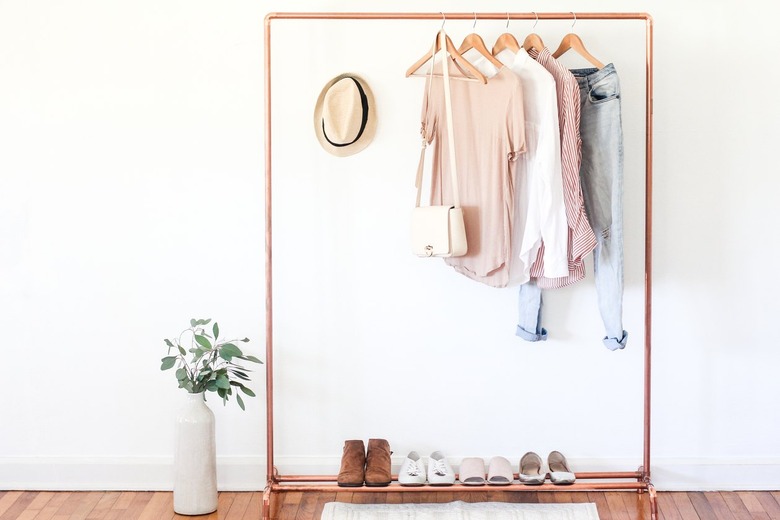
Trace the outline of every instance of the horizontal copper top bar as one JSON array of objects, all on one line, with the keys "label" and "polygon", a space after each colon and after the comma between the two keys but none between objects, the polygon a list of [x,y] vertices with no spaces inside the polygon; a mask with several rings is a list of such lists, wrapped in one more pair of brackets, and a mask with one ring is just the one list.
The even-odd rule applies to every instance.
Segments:
[{"label": "horizontal copper top bar", "polygon": [[[273,19],[337,19],[380,20],[384,19],[395,20],[443,20],[473,20],[475,16],[474,12],[461,13],[422,12],[418,13],[408,12],[378,12],[374,13],[360,12],[277,12],[266,15],[266,23]],[[546,20],[574,20],[572,12],[509,13],[503,12],[493,12],[491,13],[475,13],[478,20],[518,20],[522,19],[529,20]],[[574,13],[577,20],[641,20],[652,21],[652,17],[647,13],[621,13],[617,12],[599,13],[589,12],[585,13]]]}]

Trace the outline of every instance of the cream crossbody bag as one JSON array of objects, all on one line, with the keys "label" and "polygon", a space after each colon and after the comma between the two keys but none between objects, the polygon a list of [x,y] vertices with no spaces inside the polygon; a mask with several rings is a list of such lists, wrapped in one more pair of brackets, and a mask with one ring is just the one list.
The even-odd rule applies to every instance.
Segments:
[{"label": "cream crossbody bag", "polygon": [[[446,36],[443,30],[439,33],[440,47],[445,53],[443,64],[443,77],[449,150],[449,160],[454,204],[445,206],[420,206],[422,190],[422,180],[424,168],[424,160],[427,142],[424,135],[415,185],[417,189],[416,205],[412,212],[411,225],[411,242],[413,254],[422,257],[454,257],[466,255],[468,249],[463,214],[460,204],[455,152],[448,65],[446,54]],[[432,55],[429,82],[429,101],[431,88],[433,81],[433,68],[436,54],[435,47]]]}]

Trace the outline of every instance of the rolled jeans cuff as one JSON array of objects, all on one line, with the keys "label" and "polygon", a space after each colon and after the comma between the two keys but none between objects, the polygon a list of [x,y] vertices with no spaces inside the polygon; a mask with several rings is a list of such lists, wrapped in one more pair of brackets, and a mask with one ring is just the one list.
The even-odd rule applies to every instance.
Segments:
[{"label": "rolled jeans cuff", "polygon": [[530,332],[518,325],[516,329],[516,335],[524,340],[532,342],[543,341],[547,341],[547,329],[541,328],[541,333]]},{"label": "rolled jeans cuff", "polygon": [[621,339],[616,338],[604,337],[603,340],[604,345],[610,350],[613,351],[625,348],[627,342],[628,334],[624,329],[622,337]]}]

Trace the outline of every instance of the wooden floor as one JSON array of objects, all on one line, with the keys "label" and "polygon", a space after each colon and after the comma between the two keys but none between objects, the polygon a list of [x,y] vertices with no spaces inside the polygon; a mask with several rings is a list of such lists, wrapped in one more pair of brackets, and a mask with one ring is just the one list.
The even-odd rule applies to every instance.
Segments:
[{"label": "wooden floor", "polygon": [[[0,491],[0,520],[163,520],[182,519],[257,520],[261,516],[262,492],[224,492],[219,494],[219,506],[217,512],[202,516],[181,516],[173,513],[171,492],[66,492]],[[634,492],[560,492],[548,493],[487,491],[460,493],[350,493],[288,492],[276,495],[272,509],[272,518],[280,520],[318,520],[323,506],[329,501],[382,502],[446,502],[457,500],[471,502],[488,501],[521,502],[596,502],[601,520],[641,520],[650,518],[647,494],[640,495]],[[727,520],[780,519],[780,492],[663,492],[658,494],[660,520]]]}]

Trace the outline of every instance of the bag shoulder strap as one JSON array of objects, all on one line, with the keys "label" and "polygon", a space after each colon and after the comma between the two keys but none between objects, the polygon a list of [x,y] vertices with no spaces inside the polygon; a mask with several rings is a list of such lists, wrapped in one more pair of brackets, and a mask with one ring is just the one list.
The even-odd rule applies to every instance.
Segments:
[{"label": "bag shoulder strap", "polygon": [[[446,33],[442,29],[439,33],[440,43],[440,48],[444,54],[444,58],[442,63],[446,118],[448,136],[449,160],[454,206],[460,208],[458,180],[456,162],[454,143],[454,131],[452,119],[452,112],[449,71],[447,55],[446,38]],[[422,135],[422,144],[415,185],[417,189],[416,207],[420,207],[422,188],[422,180],[424,169],[424,161],[427,144],[426,136]],[[433,81],[433,70],[436,52],[435,44],[432,51],[430,72],[429,73],[429,89],[428,98],[430,104],[430,94]]]}]

